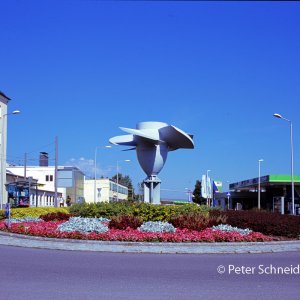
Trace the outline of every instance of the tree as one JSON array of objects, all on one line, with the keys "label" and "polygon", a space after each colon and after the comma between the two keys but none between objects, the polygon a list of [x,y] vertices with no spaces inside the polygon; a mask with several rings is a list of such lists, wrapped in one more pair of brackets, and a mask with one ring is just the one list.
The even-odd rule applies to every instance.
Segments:
[{"label": "tree", "polygon": [[200,204],[204,204],[206,203],[206,199],[202,197],[201,192],[202,185],[200,180],[197,180],[195,186],[193,193],[193,202]]}]

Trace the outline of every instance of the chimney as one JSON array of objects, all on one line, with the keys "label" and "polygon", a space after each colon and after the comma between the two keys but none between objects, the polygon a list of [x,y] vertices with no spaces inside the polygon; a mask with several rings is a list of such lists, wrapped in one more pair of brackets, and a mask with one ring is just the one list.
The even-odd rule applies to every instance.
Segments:
[{"label": "chimney", "polygon": [[46,152],[40,152],[39,161],[39,166],[44,166],[48,167],[48,153]]}]

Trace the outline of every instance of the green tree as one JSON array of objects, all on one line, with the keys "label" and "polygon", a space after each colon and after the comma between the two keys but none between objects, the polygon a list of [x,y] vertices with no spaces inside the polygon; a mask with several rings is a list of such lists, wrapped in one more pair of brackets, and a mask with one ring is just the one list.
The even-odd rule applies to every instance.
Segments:
[{"label": "green tree", "polygon": [[193,202],[200,204],[204,204],[206,203],[206,199],[202,197],[201,192],[202,185],[200,180],[197,180],[195,186],[193,193]]}]

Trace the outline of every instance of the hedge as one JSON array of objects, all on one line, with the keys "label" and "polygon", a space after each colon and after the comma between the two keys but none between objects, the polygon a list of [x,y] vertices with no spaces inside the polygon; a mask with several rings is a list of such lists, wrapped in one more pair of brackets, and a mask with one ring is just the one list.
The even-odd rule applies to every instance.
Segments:
[{"label": "hedge", "polygon": [[[45,207],[30,207],[28,208],[12,208],[11,211],[11,218],[19,218],[30,217],[37,218],[41,216],[42,215],[54,212],[60,212],[69,213],[68,209],[66,208]],[[0,219],[4,219],[5,218],[5,214],[4,210],[0,210]]]},{"label": "hedge", "polygon": [[291,215],[282,215],[278,213],[267,212],[251,211],[229,211],[225,212],[219,212],[227,217],[227,224],[244,229],[244,228],[248,228],[254,231],[263,233],[264,235],[282,236],[293,238],[300,238],[300,217]]},{"label": "hedge", "polygon": [[104,217],[110,219],[115,216],[124,215],[131,215],[135,216],[140,217],[143,222],[152,221],[168,221],[172,218],[180,214],[194,213],[198,213],[208,215],[210,208],[203,206],[199,206],[195,204],[179,205],[156,205],[144,203],[138,203],[118,202],[116,203],[109,203],[75,204],[71,206],[69,210],[71,214],[76,216],[87,217]]}]

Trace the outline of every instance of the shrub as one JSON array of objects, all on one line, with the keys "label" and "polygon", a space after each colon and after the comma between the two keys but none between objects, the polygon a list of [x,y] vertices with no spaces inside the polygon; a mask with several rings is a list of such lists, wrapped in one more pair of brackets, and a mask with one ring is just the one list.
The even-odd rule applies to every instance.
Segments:
[{"label": "shrub", "polygon": [[4,210],[0,210],[0,220],[6,219],[5,218],[5,214]]},{"label": "shrub", "polygon": [[199,206],[195,204],[177,205],[170,205],[166,206],[162,205],[156,205],[145,203],[132,203],[123,201],[125,202],[109,203],[74,204],[70,208],[70,213],[76,216],[87,217],[98,217],[102,216],[107,218],[111,218],[115,216],[122,215],[132,215],[140,217],[144,222],[149,221],[168,221],[179,214],[184,214],[192,212],[195,212],[203,214],[208,215],[210,208],[203,206]]},{"label": "shrub", "polygon": [[213,215],[207,215],[191,212],[193,213],[182,214],[172,218],[169,223],[173,224],[176,228],[185,228],[187,229],[200,231],[213,226],[226,223],[226,216],[219,214],[218,216],[217,214]]},{"label": "shrub", "polygon": [[68,214],[69,213],[62,212],[58,211],[60,212],[54,212],[43,215],[40,216],[41,219],[47,222],[50,221],[64,221],[62,220],[68,221],[72,215]]},{"label": "shrub", "polygon": [[90,233],[88,232],[104,233],[108,231],[109,230],[107,225],[99,221],[99,219],[95,218],[87,218],[73,217],[69,219],[69,221],[63,223],[58,226],[58,230],[62,232],[71,232]]},{"label": "shrub", "polygon": [[228,211],[223,213],[223,214],[227,216],[227,224],[241,228],[249,228],[256,232],[260,232],[267,235],[282,236],[290,237],[295,238],[299,237],[300,231],[300,216],[282,215],[278,213],[265,212],[249,211]]},{"label": "shrub", "polygon": [[139,231],[144,232],[152,232],[169,233],[173,233],[176,231],[175,227],[171,224],[167,222],[163,222],[159,221],[153,222],[149,221],[147,222],[142,224],[138,229]]},{"label": "shrub", "polygon": [[118,216],[112,217],[111,221],[109,223],[109,228],[119,229],[123,230],[129,227],[135,229],[141,226],[142,222],[141,218],[131,215],[120,215]]},{"label": "shrub", "polygon": [[20,218],[29,217],[38,218],[42,215],[52,212],[61,212],[68,213],[68,210],[65,208],[44,207],[30,207],[28,208],[12,208],[11,211],[11,217],[14,218]]}]

